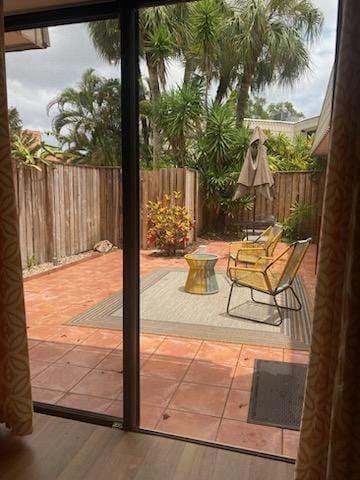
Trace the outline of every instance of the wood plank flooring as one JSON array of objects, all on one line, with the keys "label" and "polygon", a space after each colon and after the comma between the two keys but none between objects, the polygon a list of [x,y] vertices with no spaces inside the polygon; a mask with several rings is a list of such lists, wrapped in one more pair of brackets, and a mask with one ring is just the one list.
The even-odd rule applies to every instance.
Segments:
[{"label": "wood plank flooring", "polygon": [[274,478],[278,480],[289,480],[293,478],[294,466],[290,464],[193,444],[149,435],[128,433],[117,430],[54,417],[36,414],[34,434],[24,438],[13,437],[4,427],[0,425],[0,480],[160,480],[240,480],[264,480]]}]

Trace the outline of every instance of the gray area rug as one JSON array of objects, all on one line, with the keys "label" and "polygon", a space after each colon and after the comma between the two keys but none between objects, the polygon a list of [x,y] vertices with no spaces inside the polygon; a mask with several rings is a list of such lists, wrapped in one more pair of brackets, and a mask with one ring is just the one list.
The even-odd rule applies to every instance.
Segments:
[{"label": "gray area rug", "polygon": [[248,418],[248,422],[262,425],[279,427],[288,429],[299,430],[300,426],[304,397],[307,366],[302,364],[260,360],[255,360],[253,379]]},{"label": "gray area rug", "polygon": [[[154,271],[142,279],[141,290],[141,332],[199,338],[204,339],[303,349],[309,348],[311,324],[311,316],[309,302],[301,278],[297,277],[294,288],[303,303],[303,309],[299,312],[285,312],[285,320],[280,327],[233,318],[227,315],[226,309],[230,286],[229,280],[224,273],[217,273],[219,293],[212,295],[193,295],[185,292],[184,287],[188,271],[162,268]],[[122,329],[122,291],[119,291],[93,307],[77,316],[68,323],[72,325],[114,329]],[[278,320],[276,308],[272,305],[264,306],[255,304],[251,301],[249,288],[236,288],[232,300],[232,310],[252,318],[269,322]],[[295,303],[290,293],[286,293],[279,299],[281,304],[291,306]],[[255,293],[257,300],[272,302],[272,298],[260,293]]]}]

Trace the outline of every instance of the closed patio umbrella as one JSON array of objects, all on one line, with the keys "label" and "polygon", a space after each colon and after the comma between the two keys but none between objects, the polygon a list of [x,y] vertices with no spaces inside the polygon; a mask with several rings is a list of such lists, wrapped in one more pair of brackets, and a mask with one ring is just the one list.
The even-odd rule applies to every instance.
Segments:
[{"label": "closed patio umbrella", "polygon": [[274,179],[270,170],[267,158],[266,136],[260,127],[256,127],[253,132],[249,148],[246,155],[237,183],[237,188],[233,198],[235,200],[248,193],[254,193],[255,197],[259,194],[272,201],[274,197],[273,189]]}]

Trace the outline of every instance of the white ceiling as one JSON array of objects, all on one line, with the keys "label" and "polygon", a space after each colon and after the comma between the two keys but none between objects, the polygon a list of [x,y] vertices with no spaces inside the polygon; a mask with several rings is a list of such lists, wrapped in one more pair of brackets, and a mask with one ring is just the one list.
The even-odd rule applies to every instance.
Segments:
[{"label": "white ceiling", "polygon": [[75,6],[94,3],[98,3],[106,0],[4,0],[4,9],[5,15],[14,14],[25,13],[34,11],[43,10],[68,6]]}]

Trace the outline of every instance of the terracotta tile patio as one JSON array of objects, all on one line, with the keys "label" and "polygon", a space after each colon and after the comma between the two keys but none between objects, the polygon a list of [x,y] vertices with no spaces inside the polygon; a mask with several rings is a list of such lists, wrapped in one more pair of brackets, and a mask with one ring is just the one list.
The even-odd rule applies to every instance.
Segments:
[{"label": "terracotta tile patio", "polygon": [[[307,352],[276,348],[225,343],[156,335],[141,335],[141,426],[147,428],[289,456],[295,457],[299,433],[295,431],[246,423],[254,362],[254,358],[307,363]],[[122,253],[118,252],[92,258],[25,281],[26,303],[34,400],[118,416],[122,416],[122,333],[94,328],[69,326],[65,324],[75,316],[120,289],[122,285]],[[144,275],[161,266],[184,266],[184,260],[153,257],[146,252],[141,253],[141,274]],[[315,248],[311,246],[300,272],[304,279],[311,300],[314,296],[315,280]],[[219,255],[218,268],[223,270],[226,265],[227,244],[223,242],[210,242],[208,249]]]}]

